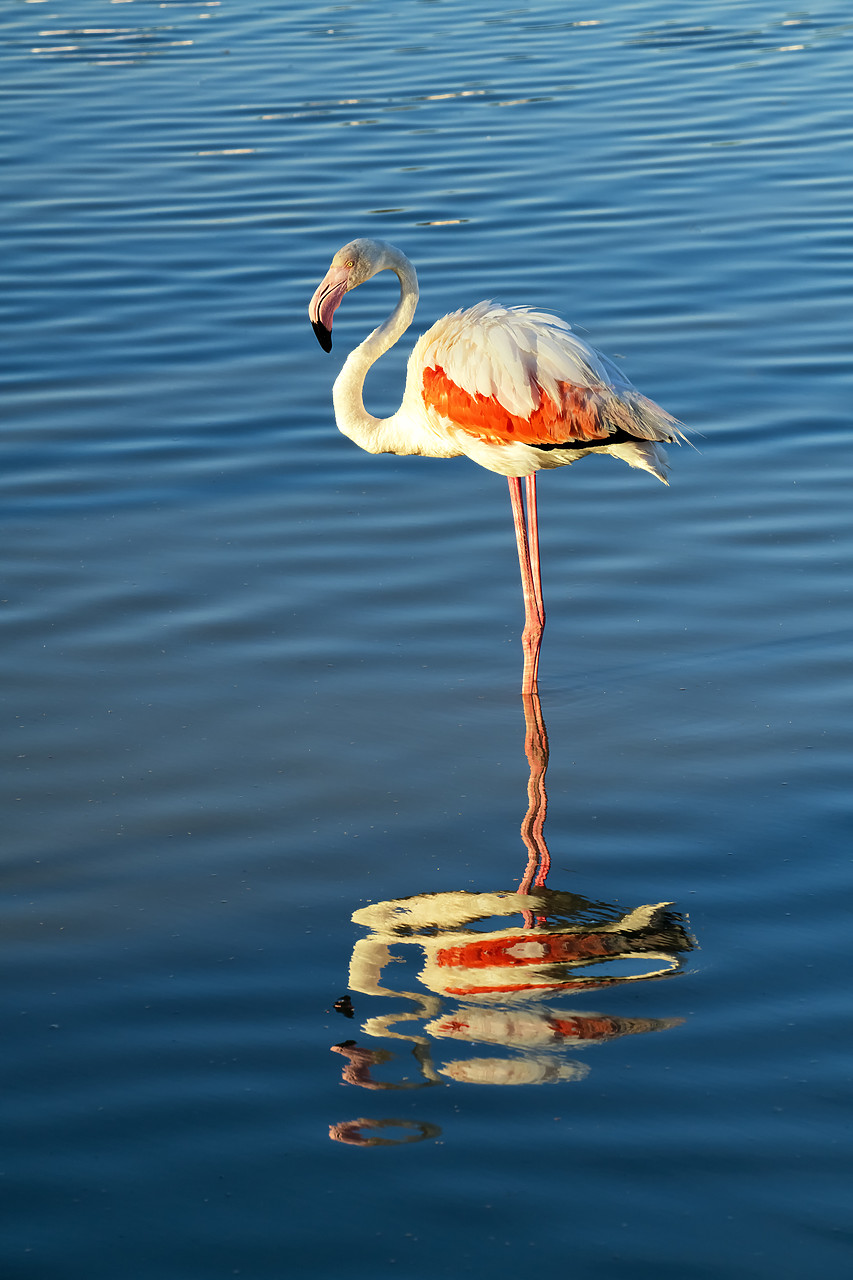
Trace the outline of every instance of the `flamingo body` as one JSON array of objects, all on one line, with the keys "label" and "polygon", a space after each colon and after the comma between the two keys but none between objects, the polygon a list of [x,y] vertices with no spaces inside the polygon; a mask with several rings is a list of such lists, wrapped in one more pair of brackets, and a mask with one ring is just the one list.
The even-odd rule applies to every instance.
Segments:
[{"label": "flamingo body", "polygon": [[[577,336],[561,318],[525,307],[504,307],[488,300],[443,317],[418,340],[409,359],[401,409],[387,419],[377,419],[365,409],[361,392],[368,369],[410,326],[419,295],[415,270],[403,253],[384,242],[358,238],[339,250],[310,303],[309,315],[321,346],[330,351],[332,319],[345,294],[385,268],[395,271],[401,284],[400,298],[392,315],[350,353],[334,386],[333,397],[338,428],[367,451],[444,457],[465,456],[509,479],[525,596],[525,692],[534,691],[544,613],[539,576],[535,473],[540,469],[567,465],[590,453],[608,453],[667,482],[667,460],[659,444],[684,438],[675,419],[635,389],[615,365]],[[523,514],[520,478],[526,477],[527,512]]]},{"label": "flamingo body", "polygon": [[521,307],[507,308],[485,301],[472,308],[441,319],[417,343],[409,363],[407,382],[419,387],[422,411],[435,431],[486,468],[508,476],[527,476],[542,468],[565,466],[592,451],[612,452],[666,480],[666,456],[653,444],[673,438],[674,419],[635,390],[614,365],[575,335],[561,318]]}]

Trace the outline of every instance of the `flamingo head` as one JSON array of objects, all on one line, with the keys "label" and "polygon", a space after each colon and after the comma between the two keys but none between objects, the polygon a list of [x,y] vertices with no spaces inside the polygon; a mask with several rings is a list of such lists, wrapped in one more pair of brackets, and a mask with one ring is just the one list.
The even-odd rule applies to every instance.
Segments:
[{"label": "flamingo head", "polygon": [[391,266],[387,251],[392,248],[383,242],[362,238],[351,241],[337,252],[325,277],[316,290],[309,305],[309,316],[316,336],[324,351],[331,352],[332,342],[331,332],[334,313],[341,302],[345,293],[363,283],[384,268]]}]

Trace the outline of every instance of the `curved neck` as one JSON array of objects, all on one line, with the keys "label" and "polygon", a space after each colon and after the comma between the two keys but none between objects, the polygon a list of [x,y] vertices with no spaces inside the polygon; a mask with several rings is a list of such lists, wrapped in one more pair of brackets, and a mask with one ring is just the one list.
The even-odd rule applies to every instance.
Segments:
[{"label": "curved neck", "polygon": [[333,399],[337,424],[340,430],[362,447],[372,452],[382,452],[386,447],[379,438],[383,425],[393,419],[377,419],[365,409],[363,401],[363,386],[368,371],[378,358],[392,347],[411,324],[418,301],[419,292],[416,272],[409,260],[399,251],[389,246],[378,270],[392,269],[400,281],[400,297],[394,310],[382,325],[377,328],[357,347],[351,352],[334,384]]}]

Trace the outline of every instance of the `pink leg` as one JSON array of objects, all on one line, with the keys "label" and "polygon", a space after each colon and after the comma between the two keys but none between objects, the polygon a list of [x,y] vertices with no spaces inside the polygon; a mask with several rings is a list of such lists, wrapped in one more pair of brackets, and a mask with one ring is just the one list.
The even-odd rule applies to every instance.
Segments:
[{"label": "pink leg", "polygon": [[526,519],[527,523],[529,553],[538,614],[541,625],[544,629],[545,619],[544,602],[541,581],[539,547],[536,474],[534,473],[525,478]]},{"label": "pink leg", "polygon": [[538,531],[536,520],[535,477],[529,477],[527,482],[528,508],[526,521],[523,504],[520,478],[509,476],[508,481],[518,549],[525,609],[525,624],[522,636],[524,660],[522,693],[531,694],[537,692],[537,685],[539,654],[544,623],[544,608],[542,604],[538,548]]}]

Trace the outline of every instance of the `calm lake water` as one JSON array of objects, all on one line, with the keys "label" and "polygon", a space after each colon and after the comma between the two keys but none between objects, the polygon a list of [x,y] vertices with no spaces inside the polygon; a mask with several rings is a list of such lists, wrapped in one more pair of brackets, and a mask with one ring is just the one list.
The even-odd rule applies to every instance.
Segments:
[{"label": "calm lake water", "polygon": [[[847,1273],[853,1262],[850,1012],[853,374],[853,20],[849,5],[614,3],[364,2],[9,0],[0,7],[4,258],[2,392],[4,1046],[1,1273],[8,1280],[180,1280],[541,1275],[759,1280]],[[520,700],[522,605],[505,481],[467,462],[366,456],[334,429],[330,387],[346,353],[394,304],[395,282],[385,275],[346,301],[327,357],[309,328],[306,305],[337,247],[357,234],[389,238],[417,263],[423,292],[413,331],[372,372],[366,398],[376,413],[397,407],[410,340],[446,312],[487,297],[559,311],[693,431],[696,448],[671,449],[672,488],[604,457],[544,476],[539,485],[547,625],[538,704]]]}]

